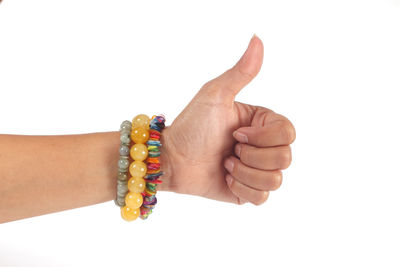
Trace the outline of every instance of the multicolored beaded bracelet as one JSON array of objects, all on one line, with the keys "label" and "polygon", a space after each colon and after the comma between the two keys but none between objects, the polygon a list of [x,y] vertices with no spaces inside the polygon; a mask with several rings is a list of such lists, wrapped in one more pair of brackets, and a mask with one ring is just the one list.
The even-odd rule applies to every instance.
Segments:
[{"label": "multicolored beaded bracelet", "polygon": [[150,128],[149,132],[150,136],[147,142],[148,157],[146,161],[147,165],[147,172],[145,178],[146,184],[146,188],[142,194],[144,198],[142,207],[140,209],[140,215],[141,219],[147,219],[152,212],[157,202],[156,193],[157,192],[156,188],[158,184],[162,183],[160,177],[164,174],[160,169],[161,165],[160,160],[161,151],[160,150],[161,144],[160,140],[161,136],[161,132],[165,126],[165,117],[161,115],[159,116],[153,116],[150,122]]}]

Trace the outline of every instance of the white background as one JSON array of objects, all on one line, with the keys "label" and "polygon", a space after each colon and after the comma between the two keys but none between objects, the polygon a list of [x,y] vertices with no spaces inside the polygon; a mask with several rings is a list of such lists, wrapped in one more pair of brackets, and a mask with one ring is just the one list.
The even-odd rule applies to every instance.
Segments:
[{"label": "white background", "polygon": [[[139,113],[165,113],[169,125],[203,84],[232,66],[242,54],[254,32],[263,40],[265,48],[264,65],[257,78],[237,96],[239,101],[268,107],[292,119],[297,131],[297,139],[293,147],[293,164],[284,174],[284,183],[263,206],[245,205],[241,206],[190,196],[160,192],[156,210],[147,221],[123,222],[113,202],[41,216],[0,225],[0,266],[308,266],[400,266],[400,173],[399,168],[400,13],[400,0],[334,0],[219,1],[213,0],[190,1],[73,0],[4,0],[0,7],[0,132],[18,134],[70,134],[118,130],[120,122]],[[148,97],[150,91],[155,97]]]}]

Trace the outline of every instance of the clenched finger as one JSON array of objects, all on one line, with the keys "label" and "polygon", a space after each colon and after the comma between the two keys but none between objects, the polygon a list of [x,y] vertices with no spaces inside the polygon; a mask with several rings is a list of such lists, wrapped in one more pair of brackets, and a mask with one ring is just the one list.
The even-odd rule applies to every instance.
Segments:
[{"label": "clenched finger", "polygon": [[282,170],[288,168],[290,164],[292,159],[290,146],[283,146],[263,148],[259,148],[245,144],[238,143],[235,147],[235,154],[239,157],[241,162],[250,167],[256,168],[264,170]]},{"label": "clenched finger", "polygon": [[256,169],[245,165],[238,159],[232,156],[225,160],[224,165],[227,170],[235,179],[248,186],[255,189],[260,190],[266,191],[275,190],[279,188],[282,182],[282,175],[281,171],[277,170],[273,171],[268,171]]},{"label": "clenched finger", "polygon": [[269,191],[265,191],[257,190],[248,186],[243,184],[237,180],[231,175],[227,173],[226,177],[226,181],[228,185],[228,186],[234,195],[235,195],[240,199],[250,202],[256,205],[259,205],[264,203],[267,199],[269,195]]}]

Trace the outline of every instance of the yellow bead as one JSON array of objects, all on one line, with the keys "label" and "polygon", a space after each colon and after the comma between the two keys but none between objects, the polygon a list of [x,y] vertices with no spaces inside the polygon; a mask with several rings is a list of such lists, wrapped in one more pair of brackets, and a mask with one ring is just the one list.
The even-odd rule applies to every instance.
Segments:
[{"label": "yellow bead", "polygon": [[146,142],[148,140],[149,136],[149,131],[146,129],[142,127],[135,127],[133,128],[132,129],[131,135],[131,139],[134,143],[138,143],[142,144]]},{"label": "yellow bead", "polygon": [[126,206],[132,209],[135,209],[140,208],[143,202],[143,198],[141,194],[139,193],[130,192],[125,196],[125,200]]},{"label": "yellow bead", "polygon": [[124,220],[128,221],[132,221],[138,218],[140,214],[140,209],[141,208],[133,209],[129,207],[125,206],[121,208],[121,215]]},{"label": "yellow bead", "polygon": [[129,171],[132,177],[143,177],[145,176],[147,171],[147,167],[145,163],[141,161],[135,161],[131,163],[129,167]]},{"label": "yellow bead", "polygon": [[148,150],[146,146],[147,145],[141,144],[136,144],[132,146],[130,150],[130,155],[132,158],[133,159],[139,161],[143,161],[147,158],[148,154]]},{"label": "yellow bead", "polygon": [[144,179],[140,177],[131,177],[128,182],[127,185],[130,192],[138,193],[142,193],[144,190],[146,186],[146,183]]},{"label": "yellow bead", "polygon": [[143,127],[145,129],[149,129],[150,120],[148,116],[144,114],[138,114],[132,121],[132,127]]}]

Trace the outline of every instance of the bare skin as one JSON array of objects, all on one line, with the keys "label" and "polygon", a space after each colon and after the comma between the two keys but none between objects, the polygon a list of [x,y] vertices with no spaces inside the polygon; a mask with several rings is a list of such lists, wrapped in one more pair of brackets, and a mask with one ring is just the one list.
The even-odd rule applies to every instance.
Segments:
[{"label": "bare skin", "polygon": [[[269,191],[278,189],[282,182],[282,169],[289,167],[291,160],[290,144],[295,140],[295,129],[288,119],[266,108],[244,104],[234,101],[235,95],[257,75],[262,65],[263,47],[261,40],[255,36],[251,41],[245,53],[236,65],[218,77],[206,83],[173,123],[163,131],[162,140],[163,145],[161,161],[164,172],[163,183],[158,187],[159,191],[170,191],[178,193],[197,195],[212,199],[239,204],[249,202],[259,206],[267,200]],[[116,180],[119,140],[119,132],[110,132],[79,135],[53,136],[32,136],[0,135],[0,222],[6,222],[109,201],[114,199],[116,194]]]}]

